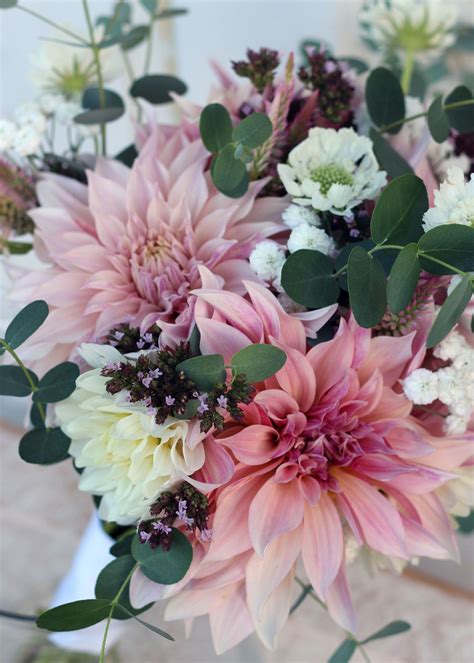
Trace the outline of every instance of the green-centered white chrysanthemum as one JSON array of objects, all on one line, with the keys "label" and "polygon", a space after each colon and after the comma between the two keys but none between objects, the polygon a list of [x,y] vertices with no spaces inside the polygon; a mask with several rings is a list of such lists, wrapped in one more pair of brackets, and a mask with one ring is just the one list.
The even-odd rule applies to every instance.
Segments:
[{"label": "green-centered white chrysanthemum", "polygon": [[453,31],[457,18],[457,11],[453,3],[440,0],[368,0],[360,13],[359,19],[362,36],[386,52],[409,51],[413,53],[432,53],[437,55],[454,43],[455,37]]},{"label": "green-centered white chrysanthemum", "polygon": [[353,129],[344,128],[337,131],[333,129],[313,128],[306,139],[291,151],[288,160],[288,164],[279,164],[278,173],[288,193],[294,198],[294,202],[304,205],[311,205],[316,211],[329,211],[338,215],[347,215],[355,207],[365,200],[371,200],[377,197],[381,189],[386,183],[386,173],[380,169],[373,151],[372,141],[368,138],[357,134]]},{"label": "green-centered white chrysanthemum", "polygon": [[423,219],[423,227],[426,232],[437,226],[448,224],[457,224],[466,225],[474,228],[474,176],[472,173],[469,181],[465,180],[464,174],[460,167],[448,168],[447,179],[441,183],[440,188],[434,192],[434,206],[425,213]]},{"label": "green-centered white chrysanthemum", "polygon": [[206,436],[199,431],[199,423],[168,417],[163,424],[157,424],[154,415],[141,403],[130,403],[125,400],[123,392],[113,395],[107,393],[105,386],[108,378],[101,376],[101,368],[108,362],[126,361],[115,348],[85,344],[83,353],[89,364],[97,366],[92,370],[85,372],[78,378],[75,391],[70,397],[56,406],[56,417],[61,429],[71,438],[70,453],[78,468],[83,468],[79,483],[79,489],[102,497],[98,513],[102,519],[123,525],[132,524],[148,513],[148,508],[160,493],[172,487],[176,483],[184,480],[203,466],[205,457],[202,439]]}]

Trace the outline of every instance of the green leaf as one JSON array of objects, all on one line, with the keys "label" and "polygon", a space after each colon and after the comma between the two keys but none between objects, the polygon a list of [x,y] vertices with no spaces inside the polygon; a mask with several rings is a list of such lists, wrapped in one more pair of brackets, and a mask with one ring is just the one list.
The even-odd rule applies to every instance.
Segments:
[{"label": "green leaf", "polygon": [[[474,104],[466,105],[466,106],[454,109],[446,109],[446,113],[451,127],[462,133],[468,133],[474,131]],[[462,85],[455,88],[445,99],[445,106],[453,103],[472,100],[473,96],[468,87]]]},{"label": "green leaf", "polygon": [[200,355],[200,347],[201,335],[198,326],[195,324],[192,330],[191,334],[189,338],[189,346],[190,352],[192,356]]},{"label": "green leaf", "polygon": [[459,531],[465,534],[469,534],[474,532],[474,510],[471,510],[468,516],[456,516],[456,520],[459,526]]},{"label": "green leaf", "polygon": [[140,0],[140,3],[145,9],[148,13],[153,16],[156,12],[158,4],[158,0]]},{"label": "green leaf", "polygon": [[[3,248],[6,248],[8,253],[12,255],[23,255],[29,252],[34,247],[31,243],[26,242],[22,242],[7,240],[4,238],[2,238],[2,242]],[[0,251],[0,254],[4,252]]]},{"label": "green leaf", "polygon": [[37,620],[36,623],[39,628],[60,632],[78,630],[91,626],[107,618],[110,610],[110,601],[106,599],[87,599],[64,604],[53,608],[41,614]]},{"label": "green leaf", "polygon": [[122,49],[125,51],[131,50],[141,43],[148,37],[149,33],[149,25],[139,25],[132,28],[127,34],[122,37],[120,44]]},{"label": "green leaf", "polygon": [[[418,243],[419,251],[426,255],[442,261],[462,271],[474,271],[474,229],[468,226],[457,224],[446,224],[431,229],[421,237]],[[438,264],[420,255],[421,268],[435,275],[452,274],[453,270]]]},{"label": "green leaf", "polygon": [[182,370],[189,379],[193,381],[196,386],[200,391],[207,392],[212,390],[218,384],[225,382],[226,378],[226,374],[223,356],[215,353],[214,355],[201,356],[193,357],[182,362],[177,367],[178,371]]},{"label": "green leaf", "polygon": [[390,178],[394,178],[409,173],[413,173],[413,170],[406,160],[392,147],[388,141],[373,128],[370,128],[370,137],[373,143],[373,149],[379,164],[387,173]]},{"label": "green leaf", "polygon": [[251,149],[239,143],[235,149],[234,156],[235,158],[240,160],[246,164],[251,162],[253,158],[253,154]]},{"label": "green leaf", "polygon": [[111,547],[109,553],[115,557],[119,557],[123,555],[131,554],[131,545],[133,540],[136,535],[136,531],[134,528],[123,533],[118,539]]},{"label": "green leaf", "polygon": [[125,165],[131,168],[134,162],[138,155],[137,149],[134,144],[131,144],[115,156],[115,159],[119,161]]},{"label": "green leaf", "polygon": [[5,334],[5,341],[14,349],[20,346],[26,340],[43,324],[47,317],[49,312],[48,306],[45,301],[38,300],[29,304],[18,313],[9,325]]},{"label": "green leaf", "polygon": [[472,288],[469,275],[466,274],[447,298],[440,309],[428,336],[426,344],[427,348],[431,348],[440,343],[453,328],[469,302],[472,295]]},{"label": "green leaf", "polygon": [[[33,403],[30,412],[30,422],[34,428],[45,429],[45,424],[41,415],[38,407],[39,403]],[[46,414],[47,404],[41,404],[43,409],[44,414]]]},{"label": "green leaf", "polygon": [[184,577],[188,570],[192,560],[192,547],[189,541],[185,535],[177,529],[173,528],[170,550],[165,551],[160,547],[153,549],[146,543],[141,543],[136,536],[132,543],[132,554],[134,558],[139,564],[140,568],[144,575],[154,582],[167,585],[177,583]]},{"label": "green leaf", "polygon": [[457,28],[457,34],[455,43],[453,48],[457,50],[472,51],[474,50],[474,27],[465,22],[464,24],[459,24]]},{"label": "green leaf", "polygon": [[[15,365],[2,365],[0,368],[0,395],[14,396],[21,397],[30,395],[32,391],[29,381],[21,368]],[[28,371],[35,385],[38,383],[38,378],[32,371]]]},{"label": "green leaf", "polygon": [[171,641],[175,641],[174,637],[169,634],[161,629],[139,618],[135,615],[130,612],[129,610],[125,609],[123,605],[119,605],[116,610],[123,611],[133,618],[143,626],[149,630]]},{"label": "green leaf", "polygon": [[[97,599],[106,599],[113,601],[132,570],[137,564],[131,554],[127,554],[119,557],[108,564],[100,572],[95,585],[95,595]],[[125,614],[116,608],[113,613],[113,618],[121,620],[128,619],[149,609],[153,605],[151,603],[139,609],[135,609],[130,602],[129,593],[130,579],[122,592],[118,604],[125,609],[128,614]]]},{"label": "green leaf", "polygon": [[415,175],[407,174],[393,180],[382,192],[374,210],[371,221],[371,233],[373,241],[379,244],[383,243],[406,244],[417,241],[423,233],[422,225],[423,215],[429,207],[428,197],[423,181]]},{"label": "green leaf", "polygon": [[232,357],[231,364],[237,374],[245,374],[247,381],[251,384],[257,383],[270,377],[282,368],[286,361],[286,353],[274,346],[263,344],[254,344],[243,349],[238,352]]},{"label": "green leaf", "polygon": [[349,57],[338,57],[338,60],[347,63],[349,67],[355,70],[357,74],[361,74],[369,70],[369,66],[366,61],[359,58]]},{"label": "green leaf", "polygon": [[169,93],[173,92],[182,95],[187,91],[187,87],[184,82],[175,76],[155,74],[157,75],[148,75],[134,81],[130,89],[131,96],[135,98],[142,98],[155,105],[171,102],[172,98]]},{"label": "green leaf", "polygon": [[88,125],[102,124],[114,121],[123,115],[125,111],[124,103],[120,95],[111,90],[103,89],[104,97],[104,104],[101,103],[101,94],[98,87],[92,87],[85,90],[82,97],[82,106],[86,111],[75,116],[74,121],[79,124]]},{"label": "green leaf", "polygon": [[50,403],[55,403],[63,400],[73,393],[79,373],[79,368],[74,362],[63,362],[47,372],[39,382],[38,389],[33,396],[33,402]]},{"label": "green leaf", "polygon": [[357,246],[350,252],[348,263],[348,286],[351,306],[355,318],[359,325],[365,328],[370,328],[376,325],[384,315],[387,303],[386,280],[384,271],[380,263],[361,247]]},{"label": "green leaf", "polygon": [[[351,252],[355,246],[361,246],[368,250],[373,249],[375,245],[371,238],[360,242],[348,244],[341,249],[336,258],[334,266],[337,272],[347,265],[348,259]],[[342,290],[348,291],[347,280],[347,270],[338,277],[338,282]],[[387,252],[383,251],[380,255],[383,255]]]},{"label": "green leaf", "polygon": [[428,110],[427,122],[432,138],[438,143],[443,143],[449,137],[450,129],[449,119],[444,109],[443,102],[443,97],[439,95],[431,104]]},{"label": "green leaf", "polygon": [[[399,121],[405,117],[405,100],[403,92],[397,77],[388,69],[380,67],[373,70],[366,81],[365,97],[369,114],[375,125],[381,127]],[[387,131],[395,135],[402,128],[402,124]]]},{"label": "green leaf", "polygon": [[204,107],[201,114],[199,127],[202,140],[207,150],[212,153],[217,153],[229,143],[232,141],[232,120],[226,108],[217,102]]},{"label": "green leaf", "polygon": [[265,113],[254,112],[239,123],[233,130],[233,137],[235,142],[240,143],[249,148],[255,148],[261,145],[271,137],[273,129],[272,123],[269,117]]},{"label": "green leaf", "polygon": [[0,9],[7,9],[15,7],[18,3],[18,0],[0,0]]},{"label": "green leaf", "polygon": [[342,642],[342,643],[331,656],[328,660],[328,663],[348,663],[352,657],[357,647],[357,644],[355,640],[351,638],[348,638]]},{"label": "green leaf", "polygon": [[48,465],[60,462],[68,458],[69,454],[70,438],[65,435],[59,427],[50,429],[42,428],[36,428],[28,432],[22,437],[19,447],[19,456],[27,463],[43,465]]},{"label": "green leaf", "polygon": [[310,308],[323,308],[336,302],[339,294],[339,286],[333,274],[333,263],[327,256],[316,250],[303,249],[295,252],[289,256],[283,266],[281,280],[285,292],[296,302]]},{"label": "green leaf", "polygon": [[[228,144],[219,152],[214,160],[212,171],[212,179],[217,189],[226,195],[232,197],[240,197],[242,188],[248,189],[248,174],[245,165],[234,157],[234,145]],[[240,195],[235,195],[236,191]]]},{"label": "green leaf", "polygon": [[164,9],[158,13],[155,17],[156,20],[162,20],[176,17],[184,15],[188,13],[188,9],[184,8],[167,8],[169,9]]},{"label": "green leaf", "polygon": [[377,631],[373,634],[361,642],[361,644],[365,644],[372,641],[392,636],[401,633],[405,632],[411,629],[411,626],[408,622],[400,620],[395,621],[391,622],[381,629]]},{"label": "green leaf", "polygon": [[418,257],[418,249],[417,244],[413,243],[405,246],[400,252],[391,270],[387,288],[388,303],[391,311],[396,314],[406,308],[410,302],[418,282],[421,269]]}]

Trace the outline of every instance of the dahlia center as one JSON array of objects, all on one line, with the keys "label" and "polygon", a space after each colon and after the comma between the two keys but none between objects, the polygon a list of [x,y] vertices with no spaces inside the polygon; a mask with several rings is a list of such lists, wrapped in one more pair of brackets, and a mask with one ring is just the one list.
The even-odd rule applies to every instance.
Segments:
[{"label": "dahlia center", "polygon": [[332,185],[337,184],[351,186],[353,182],[353,179],[351,174],[341,167],[334,164],[328,164],[330,165],[320,166],[314,170],[311,175],[312,180],[320,184],[320,190],[323,195],[326,195]]}]

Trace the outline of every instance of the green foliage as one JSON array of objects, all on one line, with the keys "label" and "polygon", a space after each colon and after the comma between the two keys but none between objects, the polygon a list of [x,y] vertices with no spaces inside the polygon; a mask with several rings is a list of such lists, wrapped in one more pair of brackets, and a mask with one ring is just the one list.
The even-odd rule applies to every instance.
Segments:
[{"label": "green foliage", "polygon": [[370,130],[370,137],[373,143],[373,147],[375,155],[379,164],[387,173],[390,178],[395,178],[408,173],[412,173],[413,170],[406,160],[400,155],[381,134],[372,127]]},{"label": "green foliage", "polygon": [[328,660],[328,663],[348,663],[356,650],[357,646],[357,642],[352,638],[346,638],[331,656]]},{"label": "green foliage", "polygon": [[65,399],[74,391],[77,379],[79,375],[79,368],[75,363],[69,362],[63,362],[47,372],[39,382],[37,390],[33,396],[33,401],[43,403],[55,403]]},{"label": "green foliage", "polygon": [[120,44],[121,48],[125,51],[131,50],[137,46],[145,40],[149,36],[150,30],[149,25],[139,25],[132,28],[127,34],[122,37]]},{"label": "green foliage", "polygon": [[[370,74],[367,80],[365,92],[365,98],[369,114],[372,120],[377,127],[384,127],[405,118],[405,100],[403,92],[397,77],[388,69],[380,67],[373,70]],[[385,130],[395,135],[401,129],[402,125]]]},{"label": "green foliage", "polygon": [[[9,365],[2,365],[0,368],[0,395],[15,396],[20,397],[29,396],[32,392],[32,387],[24,371],[19,366]],[[28,371],[31,381],[36,385],[38,382],[38,378],[32,371]]]},{"label": "green foliage", "polygon": [[107,618],[112,603],[106,599],[87,599],[72,602],[55,607],[41,614],[37,620],[36,623],[39,628],[46,629],[50,631],[68,631],[79,630],[95,624]]},{"label": "green foliage", "polygon": [[471,510],[470,514],[466,516],[457,516],[456,519],[458,523],[459,527],[459,531],[465,534],[469,534],[474,532],[474,510]]},{"label": "green foliage", "polygon": [[59,427],[51,428],[39,427],[28,432],[22,437],[19,447],[19,454],[23,461],[33,464],[46,465],[53,464],[64,460],[69,457],[69,452],[70,440]]},{"label": "green foliage", "polygon": [[178,530],[173,528],[170,550],[164,551],[161,546],[153,549],[147,544],[140,543],[136,536],[132,543],[132,554],[134,558],[138,563],[143,574],[148,578],[154,582],[167,585],[177,583],[184,577],[188,570],[192,560],[192,547],[186,536]]},{"label": "green foliage", "polygon": [[[421,268],[430,273],[440,275],[453,273],[450,265],[465,272],[474,271],[474,229],[468,226],[457,224],[446,224],[432,229],[422,235],[418,243],[420,253]],[[447,266],[435,262],[429,258],[447,263]]]},{"label": "green foliage", "polygon": [[345,62],[351,68],[355,70],[357,74],[362,74],[369,70],[369,66],[367,62],[359,58],[349,57],[338,57],[339,62]]},{"label": "green foliage", "polygon": [[414,175],[407,174],[393,180],[381,193],[371,219],[371,234],[374,242],[380,244],[384,243],[407,244],[418,240],[423,233],[422,224],[423,215],[429,207],[427,192],[422,180]]},{"label": "green foliage", "polygon": [[190,358],[178,364],[177,369],[183,371],[188,378],[192,380],[198,389],[204,392],[211,391],[218,384],[225,382],[226,374],[223,357],[217,353],[213,355],[199,356]]},{"label": "green foliage", "polygon": [[351,305],[354,316],[361,327],[370,328],[378,324],[385,313],[387,302],[386,280],[384,271],[380,263],[369,254],[364,248],[357,246],[350,252],[348,263],[348,285]]},{"label": "green foliage", "polygon": [[233,144],[229,144],[222,148],[218,153],[215,159],[212,174],[213,181],[217,189],[229,197],[240,197],[242,189],[246,191],[248,187],[248,174],[245,165],[242,161],[235,158],[234,153],[235,149]]},{"label": "green foliage", "polygon": [[15,7],[18,3],[18,0],[0,0],[0,9],[7,9]]},{"label": "green foliage", "polygon": [[239,123],[235,128],[233,132],[233,137],[234,141],[247,147],[253,149],[261,145],[271,137],[273,128],[272,123],[269,117],[263,113],[254,112]]},{"label": "green foliage", "polygon": [[[20,311],[8,326],[5,335],[5,340],[13,350],[18,347],[32,335],[43,323],[48,316],[49,310],[46,302],[39,300],[29,304]],[[0,354],[4,352],[3,348]]]},{"label": "green foliage", "polygon": [[[466,105],[466,106],[454,109],[446,109],[446,113],[451,127],[461,133],[468,133],[474,131],[474,118],[473,105]],[[469,88],[463,85],[455,88],[445,99],[445,105],[473,100],[473,95]]]},{"label": "green foliage", "polygon": [[[29,252],[33,247],[32,243],[26,242],[21,242],[17,241],[9,240],[2,238],[2,242],[3,248],[6,248],[9,254],[14,255],[23,255]],[[0,254],[4,252],[0,251]]]},{"label": "green foliage", "polygon": [[206,106],[201,113],[199,127],[202,140],[207,150],[212,153],[217,153],[232,141],[232,120],[226,108],[217,102]]},{"label": "green foliage", "polygon": [[412,297],[418,282],[421,270],[420,263],[418,256],[418,246],[414,243],[406,245],[400,252],[391,270],[387,289],[388,303],[391,311],[396,314],[407,307]]},{"label": "green foliage", "polygon": [[30,412],[30,422],[34,428],[45,428],[45,423],[42,417],[46,415],[46,404],[33,403]]},{"label": "green foliage", "polygon": [[[95,587],[95,595],[96,599],[106,599],[113,601],[116,595],[120,592],[118,603],[112,614],[112,618],[121,620],[128,619],[149,609],[152,604],[149,604],[137,610],[131,605],[129,595],[130,581],[129,577],[136,564],[134,559],[130,553],[119,557],[108,564],[101,571],[97,579]],[[127,612],[120,611],[119,607],[123,607]]]},{"label": "green foliage", "polygon": [[128,167],[132,167],[133,164],[138,155],[138,153],[134,144],[131,144],[115,156],[115,159],[119,161]]},{"label": "green foliage", "polygon": [[140,0],[140,4],[145,8],[145,10],[153,16],[156,13],[158,5],[158,0]]},{"label": "green foliage", "polygon": [[[357,648],[372,641],[381,639],[405,632],[411,628],[410,624],[404,621],[398,620],[390,623],[370,636],[363,640],[359,641],[351,637],[346,638],[328,660],[328,663],[348,663],[351,659]],[[366,655],[364,658],[368,660]]]},{"label": "green foliage", "polygon": [[234,370],[238,374],[244,373],[248,383],[253,384],[269,378],[282,368],[286,361],[286,354],[278,348],[267,344],[254,344],[243,349],[238,352],[232,357],[231,364]]},{"label": "green foliage", "polygon": [[333,272],[333,263],[328,257],[318,251],[303,249],[290,255],[283,266],[281,280],[284,290],[295,302],[311,308],[321,308],[336,303],[339,293],[339,286]]},{"label": "green foliage", "polygon": [[443,98],[442,96],[438,96],[431,104],[429,108],[427,117],[428,125],[432,138],[438,143],[443,143],[449,137],[450,129],[450,125],[448,116],[444,109]]},{"label": "green foliage", "polygon": [[89,125],[104,124],[114,121],[122,116],[125,111],[125,106],[123,101],[119,94],[111,90],[104,89],[102,94],[98,87],[91,87],[84,91],[82,99],[82,107],[86,110],[74,117],[74,121],[78,124]]},{"label": "green foliage", "polygon": [[135,98],[142,98],[155,105],[172,102],[171,92],[182,95],[187,91],[187,87],[185,83],[175,76],[156,74],[142,77],[134,81],[130,89],[131,96]]},{"label": "green foliage", "polygon": [[136,621],[149,630],[169,640],[174,642],[176,640],[171,635],[159,628],[139,618],[134,614],[129,611],[122,605],[118,605],[117,608],[118,611],[123,611],[131,617]]},{"label": "green foliage", "polygon": [[402,633],[407,631],[411,629],[411,625],[407,622],[402,620],[398,620],[391,622],[384,627],[362,641],[360,644],[365,644],[372,641],[381,639]]},{"label": "green foliage", "polygon": [[434,347],[443,340],[456,323],[469,302],[472,295],[472,288],[469,275],[466,274],[446,299],[441,308],[430,331],[426,344],[428,348]]},{"label": "green foliage", "polygon": [[136,535],[136,531],[134,528],[123,533],[111,547],[109,553],[115,557],[119,557],[123,555],[131,554],[131,547],[133,539]]}]

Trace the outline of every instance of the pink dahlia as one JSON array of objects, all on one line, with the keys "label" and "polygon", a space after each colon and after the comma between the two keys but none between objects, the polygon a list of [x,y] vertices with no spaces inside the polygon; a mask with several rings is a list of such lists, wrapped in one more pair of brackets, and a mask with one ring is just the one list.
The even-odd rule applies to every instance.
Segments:
[{"label": "pink dahlia", "polygon": [[281,214],[287,203],[282,199],[257,197],[266,180],[253,182],[245,196],[236,200],[222,195],[213,187],[208,169],[209,155],[189,124],[184,123],[173,132],[156,126],[130,170],[116,161],[99,160],[95,172],[88,172],[88,186],[60,176],[47,176],[38,185],[39,207],[31,213],[37,228],[37,246],[48,267],[27,274],[16,287],[22,300],[45,298],[53,312],[34,338],[40,357],[48,353],[47,364],[67,358],[78,343],[103,336],[115,325],[125,322],[145,330],[155,323],[162,329],[161,343],[172,345],[188,337],[193,324],[194,297],[191,291],[202,286],[199,268],[203,265],[213,272],[227,290],[243,293],[242,279],[255,279],[247,259],[256,242],[283,229]]},{"label": "pink dahlia", "polygon": [[400,391],[398,382],[412,362],[414,332],[404,337],[372,337],[370,332],[342,319],[336,338],[308,349],[302,322],[284,314],[272,294],[259,285],[246,282],[250,303],[239,295],[208,288],[197,292],[196,318],[204,351],[231,354],[251,343],[264,342],[280,347],[288,354],[285,366],[274,376],[258,385],[255,400],[245,408],[244,422],[228,422],[224,431],[214,438],[235,457],[236,468],[231,482],[213,493],[213,539],[209,546],[196,542],[194,565],[180,585],[166,589],[150,584],[138,573],[133,582],[133,600],[138,604],[174,595],[167,607],[166,619],[187,619],[209,613],[216,651],[222,652],[255,631],[270,649],[289,614],[297,560],[301,557],[308,579],[334,619],[348,631],[355,631],[355,619],[346,578],[345,535],[350,531],[360,547],[401,561],[416,556],[456,559],[457,549],[450,519],[435,491],[456,476],[452,472],[472,456],[472,437],[446,439],[432,435],[411,413],[412,405]]}]

